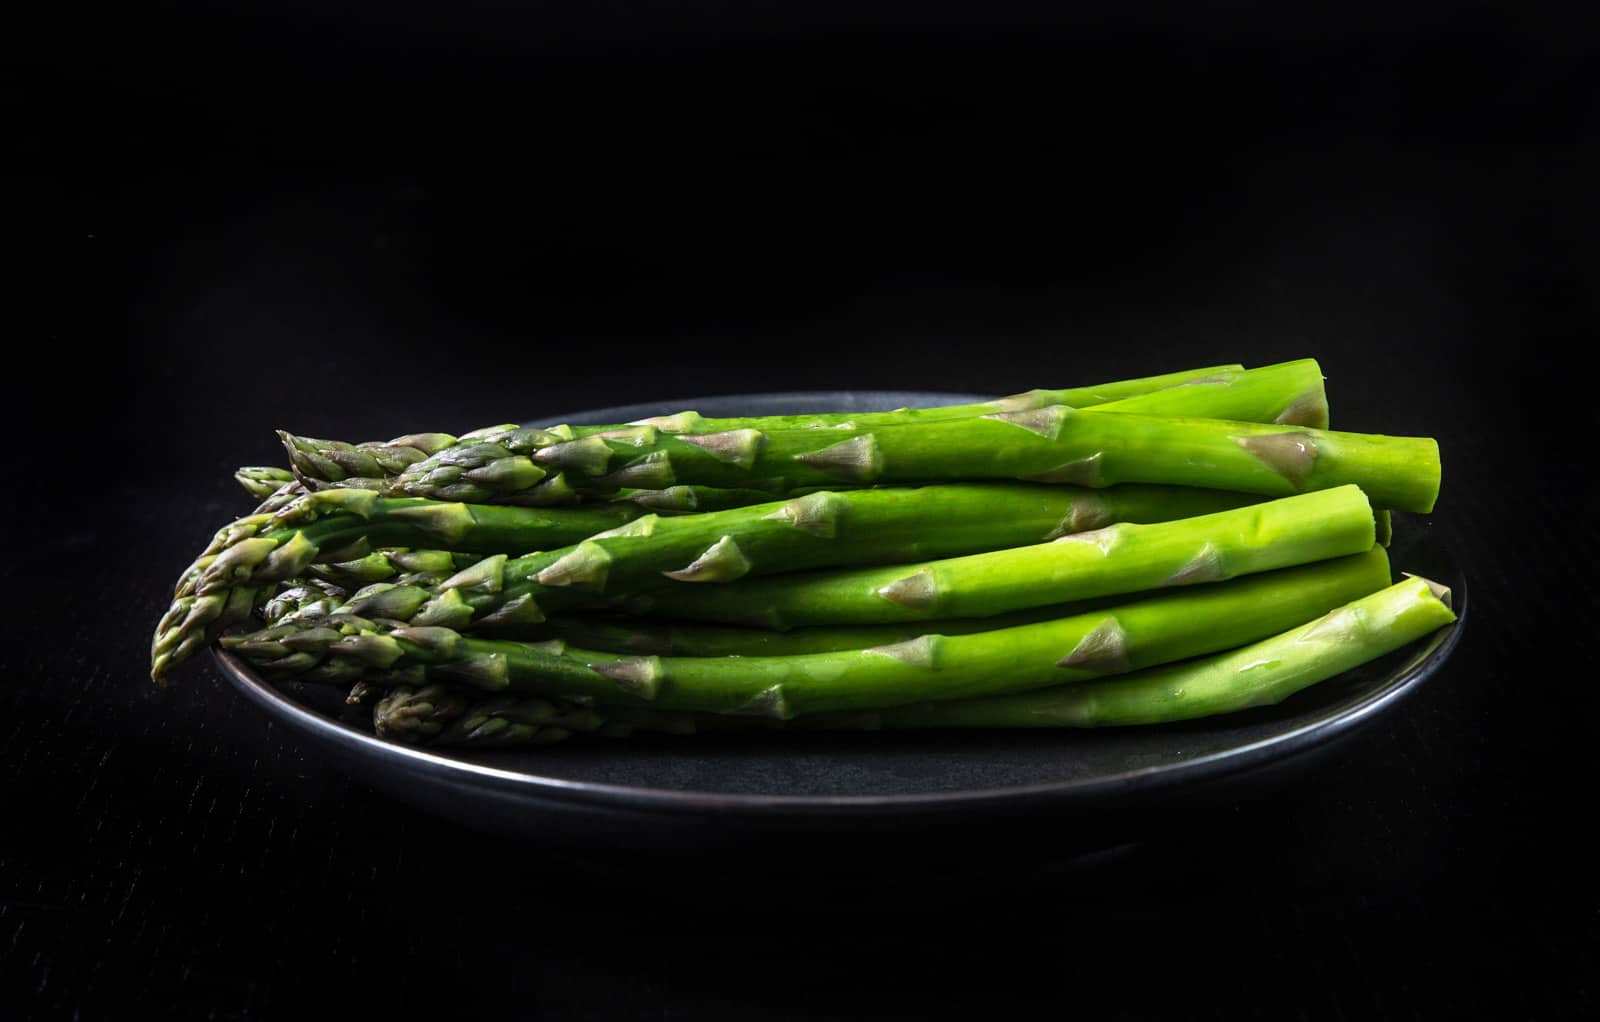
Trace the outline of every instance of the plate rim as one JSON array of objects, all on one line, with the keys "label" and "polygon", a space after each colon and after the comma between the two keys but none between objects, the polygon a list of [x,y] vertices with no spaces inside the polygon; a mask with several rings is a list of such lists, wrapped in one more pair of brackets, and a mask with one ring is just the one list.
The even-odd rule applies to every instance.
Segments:
[{"label": "plate rim", "polygon": [[[439,780],[492,786],[496,791],[526,798],[552,799],[597,809],[627,809],[648,811],[783,814],[818,812],[950,809],[1013,806],[1036,801],[1093,800],[1127,790],[1158,790],[1216,779],[1267,761],[1285,760],[1336,741],[1419,687],[1453,653],[1470,610],[1464,583],[1451,591],[1457,620],[1435,632],[1379,686],[1290,729],[1178,763],[1139,767],[1105,775],[993,787],[899,794],[804,794],[707,792],[569,779],[496,766],[420,747],[387,741],[320,713],[273,686],[233,654],[213,645],[210,650],[225,679],[271,717],[344,751],[377,757],[379,768],[392,764],[435,776]],[[728,401],[795,401],[851,393],[889,393],[937,399],[984,400],[986,396],[956,392],[819,390],[715,395],[671,400],[685,408]],[[529,421],[533,424],[590,419],[605,421],[659,414],[660,402],[604,407]]]}]

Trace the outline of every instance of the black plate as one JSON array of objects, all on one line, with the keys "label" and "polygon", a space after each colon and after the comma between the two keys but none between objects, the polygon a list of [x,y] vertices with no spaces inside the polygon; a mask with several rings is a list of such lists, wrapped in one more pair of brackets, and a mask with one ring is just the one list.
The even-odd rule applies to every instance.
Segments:
[{"label": "black plate", "polygon": [[[1306,690],[1280,705],[1182,725],[1090,731],[713,734],[690,737],[643,735],[622,741],[584,739],[523,752],[464,753],[406,747],[377,740],[343,712],[334,693],[305,686],[274,687],[232,655],[217,653],[225,675],[246,697],[360,777],[404,801],[481,828],[590,852],[616,848],[705,851],[776,839],[796,848],[815,838],[940,847],[931,837],[982,834],[985,846],[1007,856],[1049,848],[1057,852],[1116,844],[1135,832],[1183,818],[1220,798],[1252,797],[1296,775],[1361,726],[1387,710],[1441,666],[1455,645],[1468,610],[1465,582],[1452,556],[1430,537],[1426,520],[1398,514],[1392,560],[1397,569],[1425,575],[1451,587],[1460,621],[1403,650]],[[718,416],[922,406],[977,400],[975,395],[915,392],[828,392],[725,397],[595,410],[556,421],[619,422],[687,407]]]}]

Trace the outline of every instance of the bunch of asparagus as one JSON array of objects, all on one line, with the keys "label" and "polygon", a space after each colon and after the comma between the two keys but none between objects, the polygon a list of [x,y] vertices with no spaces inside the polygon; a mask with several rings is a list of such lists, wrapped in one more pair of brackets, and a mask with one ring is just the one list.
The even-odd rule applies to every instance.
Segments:
[{"label": "bunch of asparagus", "polygon": [[1386,550],[1391,510],[1431,512],[1440,481],[1434,440],[1330,431],[1322,371],[1311,359],[1254,369],[1223,366],[931,409],[710,420],[690,411],[624,424],[536,429],[504,424],[461,435],[418,433],[383,442],[349,443],[281,434],[291,468],[242,468],[236,478],[261,504],[221,530],[182,575],[151,647],[155,680],[213,641],[273,678],[342,686],[353,704],[371,704],[375,733],[398,741],[483,746],[544,744],[574,735],[751,728],[1078,727],[1161,723],[1262,706],[1405,645],[1452,621],[1447,589],[1417,577],[1393,584]]}]

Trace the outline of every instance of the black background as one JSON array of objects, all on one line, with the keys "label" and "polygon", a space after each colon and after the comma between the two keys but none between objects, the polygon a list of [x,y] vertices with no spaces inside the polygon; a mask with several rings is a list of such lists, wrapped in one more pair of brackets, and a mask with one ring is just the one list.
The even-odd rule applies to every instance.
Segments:
[{"label": "black background", "polygon": [[[1101,4],[448,4],[24,6],[1,34],[9,281],[8,426],[0,747],[0,1010],[42,1017],[277,1017],[316,1004],[573,1017],[774,1018],[1109,1014],[1178,1017],[1565,1017],[1596,1009],[1599,906],[1589,843],[1594,502],[1587,351],[1596,327],[1594,32],[1571,7]],[[599,405],[757,390],[887,387],[1004,393],[1233,361],[1255,363],[1319,357],[1339,428],[1439,436],[1446,470],[1435,527],[1468,565],[1475,617],[1450,668],[1310,779],[1091,868],[1008,866],[1019,851],[972,842],[969,872],[922,876],[906,861],[904,883],[806,895],[802,864],[733,885],[715,856],[600,875],[412,813],[307,755],[196,664],[167,692],[150,688],[141,662],[170,579],[214,526],[247,506],[226,477],[234,465],[275,460],[272,427],[357,439],[550,415]],[[851,856],[847,834],[816,854]]]}]

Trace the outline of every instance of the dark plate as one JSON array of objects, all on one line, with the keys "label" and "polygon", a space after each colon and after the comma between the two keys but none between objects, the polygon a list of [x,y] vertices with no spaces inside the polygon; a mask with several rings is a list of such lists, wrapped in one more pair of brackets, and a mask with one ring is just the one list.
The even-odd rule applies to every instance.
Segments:
[{"label": "dark plate", "polygon": [[[713,734],[690,737],[640,736],[621,741],[579,740],[523,752],[459,753],[406,747],[377,740],[340,708],[336,694],[308,686],[274,687],[232,655],[217,653],[225,675],[247,698],[358,776],[399,799],[478,827],[590,853],[614,848],[706,851],[776,841],[793,848],[846,836],[853,845],[886,843],[971,851],[971,842],[934,842],[930,838],[983,836],[983,846],[1004,857],[1061,853],[1118,843],[1137,833],[1184,820],[1225,798],[1255,797],[1295,776],[1409,693],[1442,665],[1457,642],[1468,609],[1464,578],[1450,553],[1431,538],[1426,520],[1398,514],[1392,560],[1397,569],[1425,575],[1452,587],[1460,621],[1403,650],[1306,690],[1278,706],[1183,725],[1092,731]],[[973,395],[917,392],[828,392],[723,397],[589,411],[555,421],[617,422],[689,407],[717,416],[935,405],[980,399]]]}]

